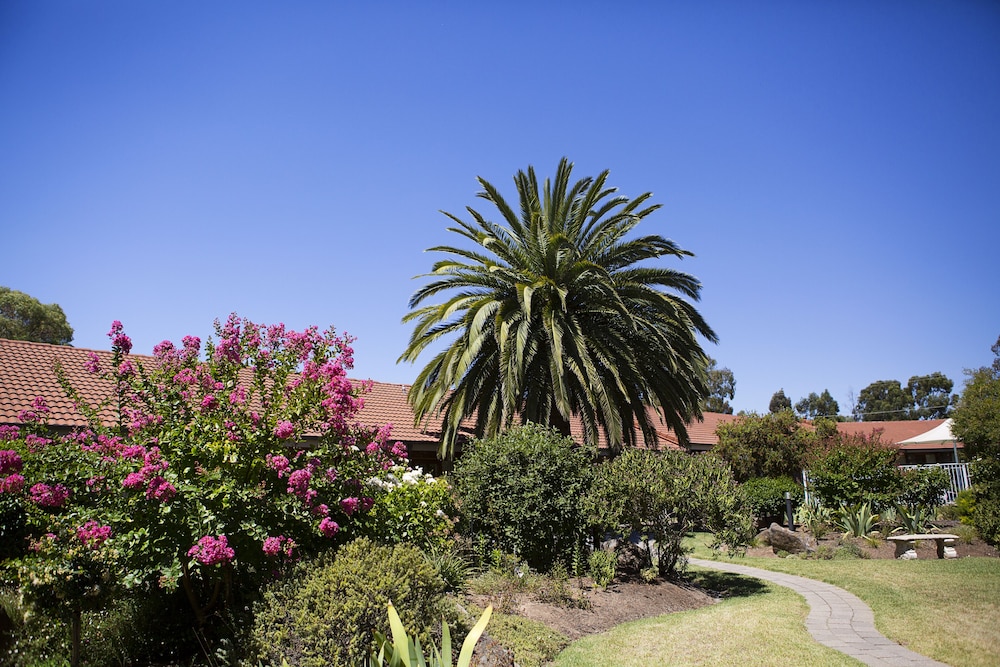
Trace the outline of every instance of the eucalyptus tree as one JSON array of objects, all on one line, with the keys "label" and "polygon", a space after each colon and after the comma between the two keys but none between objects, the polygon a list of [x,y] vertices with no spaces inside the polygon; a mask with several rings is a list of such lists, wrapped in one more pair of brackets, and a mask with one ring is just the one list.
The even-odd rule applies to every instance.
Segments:
[{"label": "eucalyptus tree", "polygon": [[447,343],[423,368],[407,395],[419,423],[432,415],[443,420],[441,455],[452,456],[458,427],[469,418],[478,436],[490,437],[516,422],[536,422],[568,432],[571,417],[580,419],[587,444],[597,443],[601,432],[615,449],[637,443],[639,430],[645,442],[656,444],[656,414],[685,441],[687,422],[701,415],[699,404],[707,393],[706,357],[698,336],[715,343],[717,336],[690,302],[698,300],[702,284],[693,276],[652,262],[664,257],[682,258],[693,254],[659,235],[629,236],[639,223],[661,206],[648,203],[651,192],[629,199],[607,185],[608,172],[571,182],[572,164],[563,158],[553,178],[540,187],[532,166],[516,174],[517,208],[509,204],[494,185],[479,177],[480,197],[491,203],[500,215],[496,221],[468,206],[469,221],[445,212],[456,225],[448,228],[463,239],[464,246],[439,246],[429,249],[448,255],[434,264],[427,283],[413,294],[404,321],[415,323],[409,343],[399,361],[415,362],[428,347],[440,341]]}]

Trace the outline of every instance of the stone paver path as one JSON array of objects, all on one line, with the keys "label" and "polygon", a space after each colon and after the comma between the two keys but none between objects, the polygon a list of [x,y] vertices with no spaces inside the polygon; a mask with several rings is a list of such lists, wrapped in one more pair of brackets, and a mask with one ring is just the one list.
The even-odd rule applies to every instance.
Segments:
[{"label": "stone paver path", "polygon": [[910,650],[890,640],[876,630],[871,609],[861,599],[842,589],[826,583],[802,577],[721,561],[709,561],[698,559],[690,559],[690,563],[703,567],[735,573],[765,580],[791,589],[804,597],[811,608],[806,621],[806,626],[811,635],[820,643],[849,655],[868,665],[880,667],[901,667],[906,666],[933,667],[948,667],[944,664]]}]

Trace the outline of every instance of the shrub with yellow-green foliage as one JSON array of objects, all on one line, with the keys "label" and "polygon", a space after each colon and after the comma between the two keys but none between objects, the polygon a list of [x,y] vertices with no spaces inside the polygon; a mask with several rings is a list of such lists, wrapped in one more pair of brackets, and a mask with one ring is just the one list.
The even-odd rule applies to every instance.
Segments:
[{"label": "shrub with yellow-green foliage", "polygon": [[349,667],[361,663],[374,649],[375,632],[390,633],[385,608],[392,601],[406,627],[426,645],[444,618],[455,615],[443,594],[444,585],[418,548],[408,545],[382,546],[362,537],[340,549],[334,557],[301,564],[292,574],[265,590],[255,610],[255,622],[251,637],[256,659],[266,664],[280,664],[284,658],[290,667]]}]

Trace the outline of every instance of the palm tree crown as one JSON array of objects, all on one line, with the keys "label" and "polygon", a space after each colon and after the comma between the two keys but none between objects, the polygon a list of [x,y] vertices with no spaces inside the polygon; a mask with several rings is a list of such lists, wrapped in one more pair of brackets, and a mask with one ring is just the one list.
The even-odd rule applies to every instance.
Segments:
[{"label": "palm tree crown", "polygon": [[[687,299],[698,300],[701,285],[694,276],[666,268],[637,265],[668,254],[680,258],[693,254],[657,234],[625,239],[641,220],[660,207],[646,204],[651,192],[629,200],[605,184],[609,171],[570,183],[572,164],[563,158],[553,180],[540,189],[532,166],[514,176],[521,210],[517,213],[491,184],[480,177],[481,197],[497,207],[503,222],[492,222],[470,207],[471,223],[445,212],[458,226],[449,230],[471,241],[473,250],[443,245],[429,249],[450,255],[434,264],[429,283],[414,293],[404,322],[416,322],[409,344],[399,360],[413,362],[431,344],[446,336],[456,338],[421,370],[408,395],[419,422],[436,410],[444,410],[442,454],[450,457],[460,422],[474,415],[476,433],[490,437],[516,420],[550,424],[567,432],[570,416],[580,417],[588,443],[596,443],[601,430],[612,448],[636,444],[638,426],[646,442],[656,443],[655,427],[646,406],[652,406],[682,439],[686,439],[685,423],[700,415],[699,401],[707,392],[704,354],[696,335],[715,343],[716,335]],[[445,301],[431,305],[423,304],[440,293]]]}]

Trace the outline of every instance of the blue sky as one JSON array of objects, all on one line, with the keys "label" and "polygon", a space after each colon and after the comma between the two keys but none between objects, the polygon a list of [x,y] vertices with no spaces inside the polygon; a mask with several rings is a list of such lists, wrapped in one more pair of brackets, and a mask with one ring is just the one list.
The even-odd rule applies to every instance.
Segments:
[{"label": "blue sky", "polygon": [[424,249],[457,241],[439,210],[483,209],[475,178],[482,175],[513,197],[512,175],[531,163],[544,176],[566,155],[580,177],[611,169],[610,183],[631,197],[649,190],[663,207],[639,228],[674,240],[697,256],[668,264],[696,275],[704,285],[700,310],[722,339],[707,351],[736,375],[735,409],[764,411],[779,387],[793,400],[828,388],[847,414],[853,394],[875,381],[942,371],[962,386],[964,368],[985,365],[1000,328],[1000,5],[992,2],[726,2],[546,3],[142,2],[7,0],[0,5],[0,283],[64,307],[79,347],[107,349],[109,323],[118,318],[143,354],[161,340],[210,334],[213,320],[234,311],[261,323],[332,326],[357,336],[355,377],[409,383],[420,369],[395,363],[408,341],[407,302],[436,257]]}]

